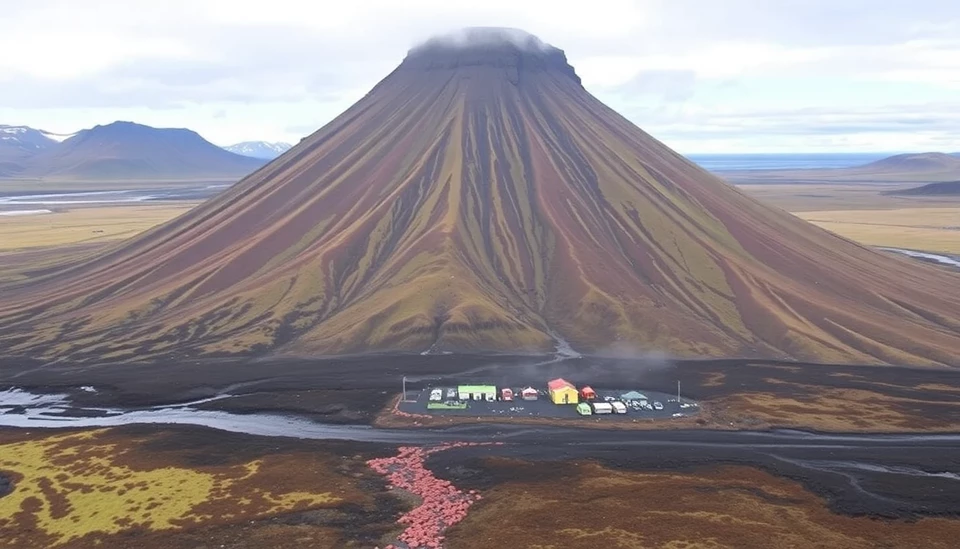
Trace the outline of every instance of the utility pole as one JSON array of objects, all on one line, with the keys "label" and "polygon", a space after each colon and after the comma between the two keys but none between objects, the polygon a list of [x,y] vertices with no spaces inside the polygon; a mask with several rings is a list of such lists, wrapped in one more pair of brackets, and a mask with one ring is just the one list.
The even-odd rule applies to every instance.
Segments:
[{"label": "utility pole", "polygon": [[677,399],[678,405],[679,405],[681,401],[680,390],[680,381],[678,378],[677,383]]},{"label": "utility pole", "polygon": [[405,402],[407,401],[406,396],[406,376],[402,376],[402,401]]}]

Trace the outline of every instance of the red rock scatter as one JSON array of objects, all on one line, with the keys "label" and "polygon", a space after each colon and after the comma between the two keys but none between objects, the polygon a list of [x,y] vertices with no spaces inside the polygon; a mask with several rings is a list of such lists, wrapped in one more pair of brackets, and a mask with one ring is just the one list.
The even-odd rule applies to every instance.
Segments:
[{"label": "red rock scatter", "polygon": [[407,525],[396,544],[389,545],[384,549],[442,549],[445,530],[464,519],[469,507],[482,498],[476,491],[462,492],[448,481],[437,478],[423,465],[428,455],[438,452],[460,447],[488,445],[499,445],[504,443],[450,443],[427,449],[419,447],[401,447],[396,457],[369,460],[368,465],[377,473],[387,476],[390,489],[405,490],[421,498],[421,505],[400,517],[398,523]]},{"label": "red rock scatter", "polygon": [[405,412],[399,409],[399,405],[403,397],[398,397],[394,404],[392,409],[392,413],[400,417],[411,418],[430,418],[433,416],[421,414],[417,414]]}]

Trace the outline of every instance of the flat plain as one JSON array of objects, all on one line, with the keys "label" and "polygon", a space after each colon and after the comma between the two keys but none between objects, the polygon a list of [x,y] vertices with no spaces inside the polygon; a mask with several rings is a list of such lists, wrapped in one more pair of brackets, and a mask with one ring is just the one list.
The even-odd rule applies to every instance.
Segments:
[{"label": "flat plain", "polygon": [[899,248],[956,254],[960,253],[960,207],[929,207],[925,208],[906,208],[886,210],[842,210],[798,212],[798,216],[825,229],[866,245]]},{"label": "flat plain", "polygon": [[768,184],[738,185],[741,190],[756,198],[781,208],[828,231],[868,246],[892,247],[943,253],[960,253],[960,197],[913,197],[884,195],[885,191],[902,188],[904,184],[836,184],[818,183]]},{"label": "flat plain", "polygon": [[49,214],[17,216],[0,216],[0,251],[8,251],[57,246],[98,243],[128,238],[152,227],[167,221],[189,210],[193,204],[179,204],[91,207],[73,207]]}]

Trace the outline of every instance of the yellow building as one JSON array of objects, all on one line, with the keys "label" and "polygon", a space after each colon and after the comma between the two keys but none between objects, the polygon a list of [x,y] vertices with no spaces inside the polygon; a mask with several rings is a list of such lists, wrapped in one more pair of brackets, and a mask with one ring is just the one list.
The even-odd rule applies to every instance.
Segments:
[{"label": "yellow building", "polygon": [[578,404],[578,392],[575,386],[562,378],[558,378],[549,382],[548,387],[551,400],[556,404]]}]

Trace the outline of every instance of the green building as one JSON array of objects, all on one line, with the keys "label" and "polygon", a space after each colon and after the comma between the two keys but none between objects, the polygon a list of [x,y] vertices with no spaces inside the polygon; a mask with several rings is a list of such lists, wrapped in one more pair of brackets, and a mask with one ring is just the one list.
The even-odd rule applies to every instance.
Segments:
[{"label": "green building", "polygon": [[497,386],[489,385],[463,385],[457,387],[458,393],[458,398],[461,400],[496,400]]}]

